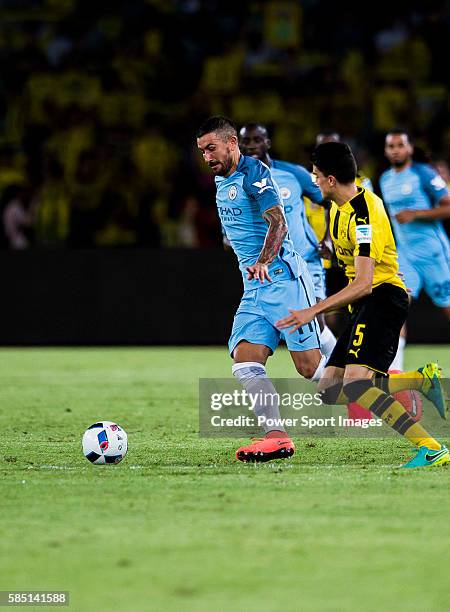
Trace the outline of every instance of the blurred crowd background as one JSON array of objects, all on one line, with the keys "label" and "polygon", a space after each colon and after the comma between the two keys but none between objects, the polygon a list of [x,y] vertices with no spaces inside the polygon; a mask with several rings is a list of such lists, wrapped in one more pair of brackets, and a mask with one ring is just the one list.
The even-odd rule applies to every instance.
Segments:
[{"label": "blurred crowd background", "polygon": [[375,5],[315,0],[246,1],[192,0],[135,0],[100,2],[81,0],[0,0],[0,202],[1,218],[0,247],[4,249],[120,247],[213,247],[222,244],[214,203],[214,182],[195,147],[195,133],[199,123],[210,114],[227,114],[238,123],[257,120],[269,126],[277,157],[307,165],[317,132],[335,130],[354,147],[362,171],[375,182],[384,166],[383,144],[386,131],[399,126],[409,129],[421,154],[445,168],[450,155],[448,41],[450,37],[450,4],[440,1],[396,1],[387,12]]}]

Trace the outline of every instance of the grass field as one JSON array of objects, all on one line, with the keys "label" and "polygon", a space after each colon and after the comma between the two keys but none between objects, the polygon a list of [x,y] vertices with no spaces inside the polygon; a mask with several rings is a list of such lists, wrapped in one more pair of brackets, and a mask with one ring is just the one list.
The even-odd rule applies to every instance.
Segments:
[{"label": "grass field", "polygon": [[[0,590],[70,590],[70,610],[79,611],[306,611],[407,611],[443,609],[450,604],[448,569],[450,561],[449,469],[401,471],[395,468],[412,454],[403,439],[338,441],[329,439],[298,440],[298,451],[291,462],[256,465],[238,464],[233,457],[238,441],[198,439],[197,378],[230,376],[230,361],[224,348],[136,349],[6,349],[0,350]],[[120,466],[91,466],[80,453],[80,440],[85,428],[98,419],[115,420],[128,431],[130,451]],[[438,359],[450,377],[450,347],[408,347],[406,367],[416,367],[428,359]],[[281,350],[271,361],[269,372],[273,377],[295,376],[287,353]]]}]

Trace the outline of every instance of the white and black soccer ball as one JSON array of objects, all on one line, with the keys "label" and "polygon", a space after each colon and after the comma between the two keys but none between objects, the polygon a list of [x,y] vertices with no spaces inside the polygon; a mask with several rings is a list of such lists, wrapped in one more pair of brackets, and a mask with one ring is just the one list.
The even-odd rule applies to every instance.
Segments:
[{"label": "white and black soccer ball", "polygon": [[127,455],[128,446],[127,433],[117,424],[110,421],[102,421],[94,423],[85,432],[82,439],[82,445],[84,456],[92,463],[97,464],[117,464]]}]

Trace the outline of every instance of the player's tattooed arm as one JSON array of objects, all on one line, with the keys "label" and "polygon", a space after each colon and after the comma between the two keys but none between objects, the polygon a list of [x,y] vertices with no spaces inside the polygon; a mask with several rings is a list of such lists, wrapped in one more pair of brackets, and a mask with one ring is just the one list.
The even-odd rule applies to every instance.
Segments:
[{"label": "player's tattooed arm", "polygon": [[272,263],[278,254],[285,238],[288,232],[288,228],[283,208],[280,206],[276,206],[266,210],[263,214],[263,218],[268,222],[269,226],[264,243],[263,248],[258,258],[258,262],[256,263],[268,264]]},{"label": "player's tattooed arm", "polygon": [[263,247],[256,263],[252,266],[247,267],[248,276],[248,280],[259,280],[262,284],[266,279],[271,281],[268,271],[268,265],[273,262],[280,250],[284,240],[288,232],[288,227],[282,206],[275,206],[263,212],[263,218],[268,222],[269,226],[265,239]]}]

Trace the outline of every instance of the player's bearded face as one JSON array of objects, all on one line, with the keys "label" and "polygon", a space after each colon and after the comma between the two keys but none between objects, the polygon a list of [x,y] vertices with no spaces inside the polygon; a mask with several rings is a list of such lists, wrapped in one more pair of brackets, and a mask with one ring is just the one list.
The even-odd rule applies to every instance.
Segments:
[{"label": "player's bearded face", "polygon": [[233,161],[230,147],[225,143],[221,143],[221,145],[217,147],[214,153],[214,157],[207,162],[212,171],[215,175],[222,176],[227,175],[233,165]]},{"label": "player's bearded face", "polygon": [[233,161],[232,148],[229,142],[214,134],[208,134],[198,139],[197,143],[199,148],[202,153],[205,162],[216,176],[224,176],[229,173],[233,165]]},{"label": "player's bearded face", "polygon": [[399,167],[404,165],[409,159],[412,154],[412,148],[406,136],[407,135],[391,135],[386,138],[385,151],[386,156],[391,164]]}]

